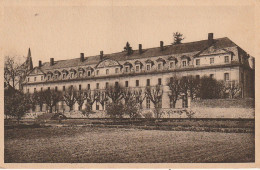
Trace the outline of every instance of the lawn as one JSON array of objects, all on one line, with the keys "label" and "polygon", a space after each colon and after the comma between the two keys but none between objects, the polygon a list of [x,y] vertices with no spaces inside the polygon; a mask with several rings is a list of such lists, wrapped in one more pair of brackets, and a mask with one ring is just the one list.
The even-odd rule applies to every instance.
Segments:
[{"label": "lawn", "polygon": [[165,163],[213,162],[254,162],[255,150],[253,133],[231,133],[199,132],[166,131],[152,130],[105,128],[75,127],[51,127],[47,128],[15,129],[5,130],[5,148],[4,159],[6,163],[36,162],[39,163],[100,163]]}]

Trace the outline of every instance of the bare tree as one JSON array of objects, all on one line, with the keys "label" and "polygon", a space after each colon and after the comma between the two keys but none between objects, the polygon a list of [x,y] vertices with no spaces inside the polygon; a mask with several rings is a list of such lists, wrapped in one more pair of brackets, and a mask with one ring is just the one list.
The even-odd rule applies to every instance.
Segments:
[{"label": "bare tree", "polygon": [[92,90],[87,90],[86,93],[87,105],[89,108],[89,110],[92,110],[92,107],[95,101],[96,102],[98,99],[99,95],[99,91],[98,90],[90,91]]},{"label": "bare tree", "polygon": [[106,89],[106,93],[107,97],[109,97],[112,101],[112,102],[116,103],[120,101],[123,97],[123,90],[121,86],[119,85],[115,86],[111,86]]},{"label": "bare tree", "polygon": [[100,91],[98,92],[98,96],[97,100],[102,106],[102,110],[104,110],[105,105],[108,100],[108,98],[105,91]]},{"label": "bare tree", "polygon": [[43,107],[44,101],[44,92],[42,91],[38,91],[40,92],[34,92],[32,99],[35,103],[37,105],[39,105],[40,109],[41,112]]},{"label": "bare tree", "polygon": [[57,107],[55,106],[57,105],[60,100],[61,102],[62,96],[62,95],[60,91],[50,90],[45,90],[44,93],[44,101],[50,110],[50,113],[52,113],[53,109],[53,107]]},{"label": "bare tree", "polygon": [[180,79],[176,77],[173,77],[169,79],[168,82],[169,90],[170,90],[168,94],[169,98],[172,103],[172,107],[175,108],[176,103],[181,93]]},{"label": "bare tree", "polygon": [[7,57],[5,57],[4,70],[4,79],[6,84],[11,86],[15,88],[16,84],[17,83],[18,83],[17,79],[18,73],[18,64],[14,62],[14,57],[5,56]]},{"label": "bare tree", "polygon": [[156,118],[160,118],[161,114],[161,108],[163,91],[161,86],[158,85],[154,87],[146,87],[146,91],[145,92],[148,98],[151,100],[155,107],[155,110]]},{"label": "bare tree", "polygon": [[87,97],[86,98],[86,93],[80,90],[78,92],[77,90],[75,97],[76,101],[78,104],[78,110],[82,110],[82,105],[83,107],[84,101],[85,101]]},{"label": "bare tree", "polygon": [[142,104],[146,97],[146,93],[141,90],[143,89],[139,89],[134,91],[134,96],[136,100],[136,101],[139,105],[140,109],[142,109]]},{"label": "bare tree", "polygon": [[174,42],[172,43],[173,45],[180,44],[181,44],[181,41],[184,40],[183,34],[182,34],[179,32],[175,32],[174,34],[173,32],[173,36]]},{"label": "bare tree", "polygon": [[69,106],[71,112],[73,109],[73,107],[76,102],[76,96],[77,94],[73,87],[74,86],[70,86],[65,92],[64,91],[63,98],[67,106]]},{"label": "bare tree", "polygon": [[124,100],[126,106],[129,102],[131,98],[132,99],[134,97],[134,93],[128,88],[124,88],[123,90],[122,88],[122,97]]},{"label": "bare tree", "polygon": [[225,89],[229,94],[229,98],[234,99],[232,98],[239,97],[240,97],[241,93],[241,88],[240,84],[236,81],[233,81],[229,82],[225,84]]}]

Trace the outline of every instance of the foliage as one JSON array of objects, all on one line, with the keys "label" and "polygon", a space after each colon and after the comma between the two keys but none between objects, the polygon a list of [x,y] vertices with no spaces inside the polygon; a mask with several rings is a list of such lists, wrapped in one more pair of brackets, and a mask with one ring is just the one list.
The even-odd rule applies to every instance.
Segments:
[{"label": "foliage", "polygon": [[19,91],[15,91],[14,93],[7,95],[5,95],[4,100],[4,114],[8,116],[15,117],[17,118],[18,124],[20,120],[25,114],[25,113],[29,111],[31,107],[31,104],[30,99],[26,95]]},{"label": "foliage", "polygon": [[180,96],[181,92],[180,79],[175,76],[176,77],[172,77],[172,78],[168,80],[169,91],[170,90],[168,94],[169,97],[172,102],[172,107],[175,108],[175,106],[179,96]]},{"label": "foliage", "polygon": [[130,46],[129,42],[127,42],[125,48],[124,46],[124,51],[127,51],[128,56],[129,55],[133,53],[132,47]]},{"label": "foliage", "polygon": [[124,104],[120,101],[116,101],[118,102],[108,102],[106,106],[106,111],[108,115],[112,118],[122,118],[125,110],[124,108]]},{"label": "foliage", "polygon": [[87,106],[90,107],[88,108],[92,110],[92,107],[95,101],[96,102],[98,99],[99,95],[99,91],[95,90],[94,91],[88,90],[87,90],[85,94],[86,94]]},{"label": "foliage", "polygon": [[33,102],[37,105],[39,105],[40,109],[41,112],[43,107],[44,101],[44,92],[42,91],[36,92],[38,91],[34,92],[32,98]]},{"label": "foliage", "polygon": [[153,113],[151,112],[147,112],[143,114],[144,117],[148,119],[152,118],[153,117]]},{"label": "foliage", "polygon": [[75,97],[76,101],[78,104],[78,110],[82,110],[82,105],[83,107],[84,102],[86,99],[86,93],[84,93],[84,92],[80,90],[81,91],[77,91]]},{"label": "foliage", "polygon": [[179,33],[180,32],[175,32],[174,34],[173,32],[173,36],[174,42],[172,43],[173,45],[180,44],[181,44],[181,41],[184,40],[183,34]]},{"label": "foliage", "polygon": [[241,97],[241,88],[240,84],[236,81],[232,81],[225,84],[225,89],[228,94],[229,94],[229,98],[234,99],[232,98],[237,98]]},{"label": "foliage", "polygon": [[123,113],[129,116],[131,118],[129,119],[137,118],[139,116],[140,108],[138,105],[138,104],[134,98],[135,97],[130,97],[127,102],[127,103],[124,104],[124,109]]},{"label": "foliage", "polygon": [[88,103],[85,104],[85,109],[81,110],[81,113],[88,118],[89,118],[90,115],[95,113],[96,112],[92,111],[92,105],[91,105]]},{"label": "foliage", "polygon": [[12,85],[10,86],[15,87],[17,81],[16,80],[16,79],[19,74],[19,72],[17,68],[18,68],[18,64],[14,61],[14,58],[7,56],[5,57],[4,68],[4,77],[5,83],[8,85]]},{"label": "foliage", "polygon": [[224,85],[221,81],[217,81],[216,79],[206,76],[203,76],[200,81],[201,85],[200,86],[200,97],[201,99],[205,99],[222,98],[223,97],[223,93]]},{"label": "foliage", "polygon": [[113,103],[117,103],[118,102],[123,98],[123,92],[124,94],[123,89],[120,85],[116,85],[118,86],[111,86],[106,89],[106,96],[110,98],[111,99]]},{"label": "foliage", "polygon": [[71,112],[73,109],[73,107],[76,102],[76,96],[77,94],[73,87],[74,86],[70,86],[68,89],[68,91],[67,89],[63,95],[63,98],[67,106],[69,106]]},{"label": "foliage", "polygon": [[146,87],[146,91],[145,92],[147,96],[152,102],[154,104],[155,110],[156,118],[160,118],[161,114],[161,112],[159,108],[161,108],[163,91],[161,86],[159,85],[158,85],[154,87]]},{"label": "foliage", "polygon": [[[45,90],[44,92],[43,90],[44,96],[44,101],[48,107],[50,111],[50,113],[52,113],[54,105],[56,108],[57,103],[62,100],[62,95],[60,91],[50,90]],[[57,109],[56,110],[57,112]]]},{"label": "foliage", "polygon": [[142,89],[138,89],[140,90],[135,90],[133,93],[135,99],[137,104],[138,104],[140,109],[142,109],[142,104],[146,97],[146,93],[144,93],[143,94]]}]

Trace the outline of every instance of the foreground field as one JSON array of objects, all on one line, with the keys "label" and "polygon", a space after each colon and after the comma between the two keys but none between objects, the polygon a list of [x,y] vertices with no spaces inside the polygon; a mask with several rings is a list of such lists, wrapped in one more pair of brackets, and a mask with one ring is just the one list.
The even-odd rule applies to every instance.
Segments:
[{"label": "foreground field", "polygon": [[54,127],[50,128],[18,129],[5,130],[5,148],[4,159],[6,163],[11,162],[15,163],[22,162],[35,162],[78,163],[144,163],[149,162],[158,163],[174,163],[207,162],[254,162],[255,152],[254,137],[254,133],[226,133],[204,132],[161,131],[157,130],[120,129],[112,128],[99,128],[77,127]]}]

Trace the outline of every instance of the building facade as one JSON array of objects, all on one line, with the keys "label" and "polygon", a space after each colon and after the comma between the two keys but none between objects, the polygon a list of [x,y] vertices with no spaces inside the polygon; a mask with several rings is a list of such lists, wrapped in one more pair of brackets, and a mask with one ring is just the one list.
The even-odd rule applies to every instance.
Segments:
[{"label": "building facade", "polygon": [[[43,63],[39,60],[39,65],[30,72],[23,83],[23,90],[27,93],[49,89],[54,89],[63,91],[72,86],[76,89],[81,90],[93,90],[97,89],[104,90],[107,86],[119,83],[123,87],[144,89],[147,86],[152,86],[161,85],[163,89],[162,108],[171,108],[168,93],[167,82],[169,78],[175,76],[179,77],[192,75],[199,77],[206,75],[214,78],[218,80],[223,80],[227,82],[232,81],[238,82],[241,86],[242,93],[242,97],[254,97],[254,58],[250,56],[242,49],[227,37],[215,39],[213,37],[213,33],[208,33],[208,39],[199,41],[165,46],[161,40],[159,47],[146,49],[142,49],[142,45],[140,43],[138,50],[126,51],[110,54],[104,54],[102,50],[99,55],[95,56],[86,57],[81,52],[79,57],[74,59],[56,61],[52,57],[49,62]],[[152,109],[154,106],[147,98],[143,103],[143,109]],[[101,110],[102,106],[97,102],[93,105],[93,110]],[[182,108],[182,98],[177,102],[176,107]],[[73,108],[77,109],[77,103]],[[65,105],[61,101],[60,105]]]}]

